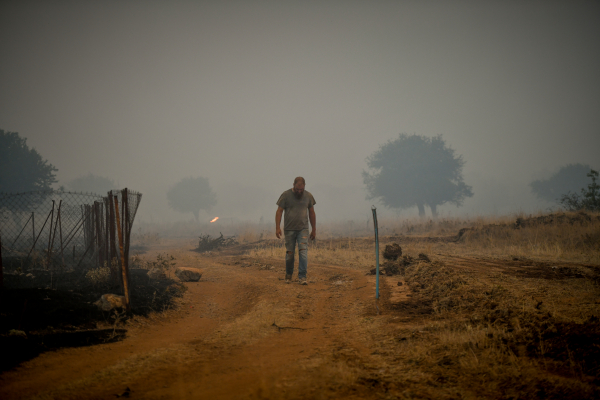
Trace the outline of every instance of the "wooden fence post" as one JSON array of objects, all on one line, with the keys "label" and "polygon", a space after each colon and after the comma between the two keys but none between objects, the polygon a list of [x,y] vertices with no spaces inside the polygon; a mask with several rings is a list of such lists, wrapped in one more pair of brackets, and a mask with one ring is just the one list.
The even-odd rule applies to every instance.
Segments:
[{"label": "wooden fence post", "polygon": [[115,211],[114,204],[114,196],[112,195],[112,191],[108,191],[108,200],[110,209],[109,212],[109,233],[110,253],[109,260],[110,258],[111,272],[111,276],[113,276],[115,282],[121,282],[120,275],[115,267],[113,267],[113,260],[116,260],[117,255],[115,243],[116,241]]},{"label": "wooden fence post", "polygon": [[123,287],[126,309],[128,313],[130,311],[129,290],[127,276],[127,266],[125,260],[124,247],[123,238],[123,234],[120,221],[118,201],[118,196],[115,196],[115,211],[117,230],[119,241],[119,248],[121,257],[122,275],[123,283]]},{"label": "wooden fence post", "polygon": [[130,223],[129,204],[128,189],[126,188],[122,190],[122,197],[123,211],[122,211],[124,231],[123,232],[123,238],[126,270],[127,280],[128,281],[130,280],[129,271],[129,259],[130,237],[131,232]]}]

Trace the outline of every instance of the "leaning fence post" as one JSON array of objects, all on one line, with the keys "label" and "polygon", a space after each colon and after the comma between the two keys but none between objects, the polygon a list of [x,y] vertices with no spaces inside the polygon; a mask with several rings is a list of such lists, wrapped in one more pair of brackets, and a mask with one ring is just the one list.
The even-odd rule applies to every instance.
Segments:
[{"label": "leaning fence post", "polygon": [[32,234],[33,234],[32,238],[35,243],[35,225],[34,212],[32,212]]},{"label": "leaning fence post", "polygon": [[[48,268],[50,267],[52,251],[54,246],[54,242],[56,234],[56,230],[58,226],[58,220],[59,220],[62,203],[62,198],[59,202],[59,205],[57,211],[57,220],[55,223],[53,232],[51,228],[50,232],[52,240],[51,241],[51,245],[49,246],[48,255]],[[52,226],[52,222],[51,220],[51,224]]]},{"label": "leaning fence post", "polygon": [[55,200],[52,200],[52,207],[50,221],[51,225],[50,225],[48,241],[47,260],[46,270],[50,269],[49,268],[50,260],[50,248],[52,236],[53,220],[54,216]]},{"label": "leaning fence post", "polygon": [[51,214],[49,212],[48,216],[45,221],[32,246],[26,258],[27,259],[29,259],[29,257],[34,249],[36,244],[40,237],[44,229]]},{"label": "leaning fence post", "polygon": [[116,233],[115,218],[114,197],[111,190],[108,193],[108,200],[110,208],[109,213],[109,221],[110,221],[108,229],[109,229],[110,257],[109,255],[110,262],[111,274],[116,283],[119,279],[118,270],[113,265],[113,260],[116,260],[116,256],[117,256],[115,244],[116,240]]},{"label": "leaning fence post", "polygon": [[61,208],[60,206],[59,208],[58,216],[59,230],[60,239],[61,259],[61,267],[64,266],[64,253],[63,242],[62,227]]},{"label": "leaning fence post", "polygon": [[119,239],[119,248],[121,257],[122,275],[123,283],[123,287],[126,309],[128,313],[130,311],[129,290],[127,278],[127,274],[125,260],[123,241],[123,233],[121,228],[119,212],[118,201],[118,196],[115,196],[115,213],[118,237]]}]

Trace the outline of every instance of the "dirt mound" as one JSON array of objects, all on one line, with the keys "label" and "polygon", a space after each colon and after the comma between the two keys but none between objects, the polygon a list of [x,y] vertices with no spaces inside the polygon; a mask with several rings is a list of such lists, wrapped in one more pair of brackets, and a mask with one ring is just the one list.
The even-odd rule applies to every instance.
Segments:
[{"label": "dirt mound", "polygon": [[393,261],[397,260],[401,255],[402,257],[402,250],[400,246],[396,243],[392,243],[391,245],[386,245],[383,253],[383,257],[387,260],[391,260]]},{"label": "dirt mound", "polygon": [[[380,265],[380,274],[388,276],[403,275],[405,269],[404,265],[388,261],[387,261]],[[376,267],[370,269],[369,275],[376,275]]]},{"label": "dirt mound", "polygon": [[415,261],[415,259],[409,255],[404,255],[406,256],[403,256],[401,263],[403,266],[407,266],[411,264]]},{"label": "dirt mound", "polygon": [[404,274],[404,267],[396,263],[389,262],[385,262],[382,266],[386,276],[392,276],[397,275]]}]

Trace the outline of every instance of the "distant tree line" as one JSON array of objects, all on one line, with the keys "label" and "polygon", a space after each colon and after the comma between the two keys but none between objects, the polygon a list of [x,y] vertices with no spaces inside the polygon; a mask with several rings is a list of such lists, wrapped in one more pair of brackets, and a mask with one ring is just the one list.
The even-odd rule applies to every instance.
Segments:
[{"label": "distant tree line", "polygon": [[[421,217],[425,216],[425,206],[430,208],[432,216],[437,217],[437,207],[449,203],[460,207],[466,198],[473,196],[472,188],[463,181],[464,158],[446,144],[441,135],[433,137],[401,134],[397,138],[382,145],[366,159],[368,170],[362,172],[363,182],[367,191],[367,199],[376,199],[389,208],[404,209],[416,206]],[[27,141],[16,132],[0,130],[0,192],[10,193],[50,189],[56,181],[57,168],[44,159],[34,148],[29,148]],[[547,179],[534,181],[529,185],[538,198],[557,203],[568,210],[585,210],[600,211],[600,186],[597,182],[599,172],[584,164],[569,164]],[[200,210],[209,211],[218,201],[206,177],[188,177],[174,184],[167,192],[168,205],[175,211],[192,214],[198,222]],[[102,194],[118,186],[111,179],[90,173],[74,179],[68,183],[68,188],[74,191],[92,192]]]}]

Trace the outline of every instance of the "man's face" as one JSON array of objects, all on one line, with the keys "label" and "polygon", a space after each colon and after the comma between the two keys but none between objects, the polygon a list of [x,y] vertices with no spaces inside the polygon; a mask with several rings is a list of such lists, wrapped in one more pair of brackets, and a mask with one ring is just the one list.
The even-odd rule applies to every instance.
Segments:
[{"label": "man's face", "polygon": [[295,185],[294,184],[293,191],[295,195],[298,199],[302,198],[304,191],[305,184],[299,183]]}]

